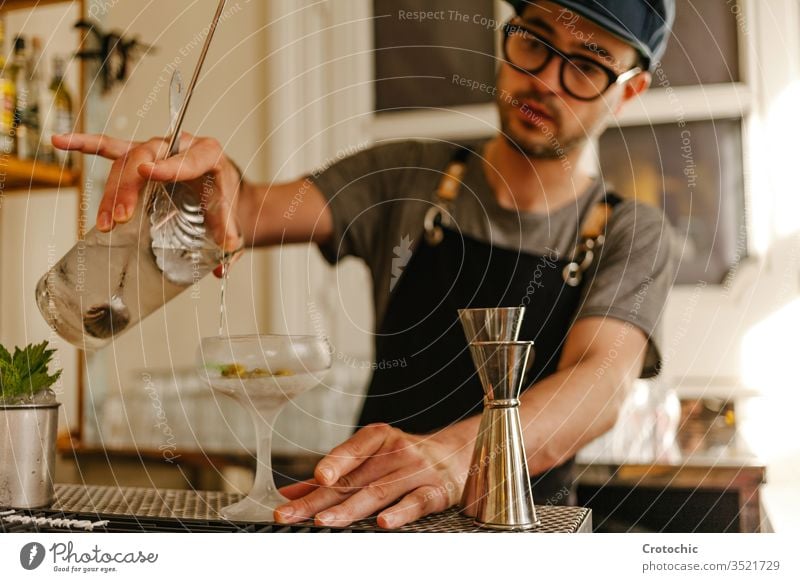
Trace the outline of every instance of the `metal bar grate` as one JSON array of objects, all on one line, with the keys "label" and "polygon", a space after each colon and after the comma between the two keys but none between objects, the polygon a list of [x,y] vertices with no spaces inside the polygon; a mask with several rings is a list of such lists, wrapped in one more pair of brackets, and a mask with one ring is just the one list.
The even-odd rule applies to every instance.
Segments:
[{"label": "metal bar grate", "polygon": [[[268,523],[246,523],[225,521],[219,514],[220,508],[240,500],[240,495],[213,491],[167,490],[71,485],[55,485],[56,501],[47,509],[0,513],[0,531],[7,532],[37,531],[42,532],[68,531],[76,524],[64,520],[96,522],[107,521],[94,527],[93,531],[111,532],[216,532],[295,533],[339,533],[384,532],[377,526],[374,518],[359,521],[346,528],[321,527],[306,523],[290,526]],[[546,533],[575,533],[591,531],[591,513],[589,509],[574,507],[538,506],[537,512],[542,524],[533,532]],[[395,531],[405,532],[450,533],[484,531],[477,528],[470,519],[459,514],[456,508],[428,516]]]}]

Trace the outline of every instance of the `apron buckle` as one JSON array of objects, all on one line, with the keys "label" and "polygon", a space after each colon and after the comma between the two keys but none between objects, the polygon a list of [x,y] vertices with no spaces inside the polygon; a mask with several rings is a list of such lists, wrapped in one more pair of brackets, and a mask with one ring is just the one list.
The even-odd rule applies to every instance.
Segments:
[{"label": "apron buckle", "polygon": [[594,258],[594,249],[598,249],[602,244],[603,240],[587,239],[578,248],[571,262],[563,269],[563,278],[566,284],[572,287],[576,287],[581,283],[584,272],[592,265]]},{"label": "apron buckle", "polygon": [[566,265],[563,270],[563,278],[566,284],[571,287],[577,287],[581,283],[582,277],[582,272],[579,264],[573,261]]},{"label": "apron buckle", "polygon": [[424,232],[426,241],[431,246],[437,246],[443,240],[444,234],[442,229],[442,225],[446,226],[450,226],[450,215],[446,212],[438,205],[433,205],[426,213],[424,219]]}]

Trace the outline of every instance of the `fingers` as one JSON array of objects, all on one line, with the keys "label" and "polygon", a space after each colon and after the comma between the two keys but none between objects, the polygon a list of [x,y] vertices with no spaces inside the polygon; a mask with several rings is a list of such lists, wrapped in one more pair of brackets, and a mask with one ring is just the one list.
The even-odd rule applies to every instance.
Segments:
[{"label": "fingers", "polygon": [[[142,142],[123,140],[100,134],[66,133],[51,136],[51,143],[60,150],[80,151],[85,154],[98,155],[113,160],[125,156],[131,149],[144,145]],[[180,138],[180,150],[187,148],[194,138],[191,134],[183,132]]]},{"label": "fingers", "polygon": [[[379,480],[388,474],[392,474],[402,466],[405,460],[399,456],[387,457],[382,461],[375,460],[370,463],[363,464],[354,471],[343,476],[334,484],[330,486],[320,486],[308,494],[280,507],[276,508],[275,515],[276,521],[283,523],[294,523],[312,518],[319,513],[336,505],[360,491],[371,483]],[[358,517],[365,517],[370,514],[365,514]]]},{"label": "fingers", "polygon": [[316,489],[307,494],[279,507],[275,508],[274,517],[276,522],[286,524],[290,524],[295,523],[313,518],[317,513],[342,501],[346,496],[350,490],[345,488],[317,487]]},{"label": "fingers", "polygon": [[161,145],[151,142],[132,149],[123,157],[117,159],[113,164],[106,183],[104,194],[98,209],[97,228],[104,233],[112,229],[114,224],[127,222],[133,214],[141,190],[148,181],[135,170],[140,164],[153,161],[158,155],[163,144],[163,140],[159,140]]},{"label": "fingers", "polygon": [[55,147],[102,155],[115,160],[106,183],[104,195],[98,208],[97,227],[101,232],[109,232],[115,224],[127,222],[132,217],[145,185],[151,180],[159,182],[195,182],[197,191],[208,197],[206,204],[206,217],[207,225],[216,242],[227,252],[234,252],[242,247],[243,238],[235,224],[233,213],[233,200],[227,200],[221,188],[222,170],[226,161],[223,150],[216,140],[207,138],[198,139],[185,132],[180,135],[179,153],[167,159],[169,144],[167,139],[155,138],[144,143],[128,142],[102,135],[70,134],[53,137]]},{"label": "fingers", "polygon": [[408,494],[396,504],[380,513],[377,518],[378,525],[383,528],[392,529],[400,527],[432,513],[443,511],[448,508],[450,504],[448,490],[444,487],[429,485],[420,487]]},{"label": "fingers", "polygon": [[345,527],[354,521],[369,516],[393,502],[405,494],[425,484],[430,477],[430,473],[421,466],[405,466],[371,483],[341,503],[317,514],[315,520],[317,524],[338,527]]},{"label": "fingers", "polygon": [[336,447],[324,458],[318,464],[315,471],[315,476],[318,482],[323,485],[331,485],[337,482],[343,475],[347,475],[358,467],[378,451],[390,435],[392,428],[385,424],[374,424],[362,428],[343,444]]},{"label": "fingers", "polygon": [[[234,253],[230,259],[228,263],[228,270],[237,262],[238,262],[243,255],[245,250],[241,250]],[[225,276],[224,267],[221,263],[213,271],[214,276],[220,279]],[[241,243],[238,243],[238,246],[241,246]]]},{"label": "fingers", "polygon": [[51,139],[53,145],[57,148],[62,150],[79,151],[85,154],[99,155],[107,159],[115,160],[126,155],[132,148],[141,144],[137,142],[122,140],[103,135],[95,134],[68,133],[70,134],[53,135]]},{"label": "fingers", "polygon": [[[206,209],[205,214],[206,226],[214,240],[225,252],[235,252],[243,246],[243,237],[236,224],[234,213],[234,195],[225,196],[224,192],[223,175],[223,167],[227,161],[219,142],[213,139],[205,138],[196,139],[188,134],[182,134],[181,145],[184,151],[166,159],[157,158],[139,165],[137,169],[141,178],[163,182],[180,182],[191,183],[193,188],[197,191]],[[218,276],[222,276],[222,268],[216,270]]]},{"label": "fingers", "polygon": [[[143,143],[125,142],[104,136],[92,136],[84,134],[70,134],[75,143],[81,145],[81,151],[101,150],[108,154],[121,154],[114,162],[106,182],[104,195],[98,208],[97,227],[101,232],[108,232],[116,224],[127,222],[132,217],[139,196],[149,177],[141,175],[139,168],[142,164],[148,164],[164,157],[167,152],[168,144],[164,138],[155,138]],[[181,139],[182,147],[188,147],[194,138],[188,134],[182,134]]]},{"label": "fingers", "polygon": [[[294,523],[314,517],[318,525],[344,527],[356,520],[367,517],[399,499],[397,504],[379,514],[378,525],[385,528],[397,528],[430,513],[442,511],[457,501],[458,489],[457,484],[448,480],[448,473],[435,460],[436,456],[419,447],[419,438],[402,432],[385,424],[376,424],[365,427],[319,462],[315,471],[315,485],[299,485],[291,489],[292,501],[275,509],[275,520],[280,523]],[[339,476],[335,482],[329,482],[333,476]]]},{"label": "fingers", "polygon": [[286,497],[291,500],[297,499],[306,495],[317,489],[319,486],[314,479],[302,481],[279,488],[279,492]]},{"label": "fingers", "polygon": [[201,178],[210,173],[214,173],[218,171],[224,159],[224,153],[216,140],[208,139],[189,140],[188,145],[185,137],[182,137],[182,148],[186,147],[185,151],[165,159],[139,165],[138,171],[142,177],[165,182],[184,182]]},{"label": "fingers", "polygon": [[[205,217],[207,227],[214,241],[222,248],[225,253],[231,253],[241,249],[243,245],[243,236],[236,223],[232,201],[223,195],[218,194],[215,177],[209,174],[203,178],[201,200],[208,198],[210,192],[210,199],[207,203]],[[238,252],[231,259],[231,264],[240,258],[242,252]]]}]

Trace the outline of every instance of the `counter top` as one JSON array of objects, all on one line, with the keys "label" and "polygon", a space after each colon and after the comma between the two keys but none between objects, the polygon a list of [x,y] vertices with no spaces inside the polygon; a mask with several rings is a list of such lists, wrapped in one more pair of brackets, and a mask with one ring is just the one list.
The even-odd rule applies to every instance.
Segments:
[{"label": "counter top", "polygon": [[[221,508],[240,499],[240,495],[215,491],[178,490],[70,485],[55,485],[56,500],[51,507],[39,510],[0,510],[0,531],[9,532],[34,531],[67,531],[81,524],[83,529],[101,532],[226,532],[291,533],[383,532],[372,519],[361,520],[345,528],[320,527],[307,522],[291,526],[269,523],[237,523],[225,521],[218,515]],[[588,533],[592,530],[590,509],[576,507],[537,506],[537,513],[542,523],[533,533]],[[393,531],[425,533],[445,532],[450,533],[486,531],[477,529],[471,519],[461,516],[455,508],[442,513],[431,515]]]},{"label": "counter top", "polygon": [[[598,499],[605,491],[656,492],[660,491],[665,493],[653,494],[653,502],[641,512],[660,511],[653,505],[662,504],[661,511],[668,516],[670,512],[695,511],[685,501],[691,497],[702,498],[701,506],[711,520],[713,511],[722,511],[722,499],[727,497],[735,508],[730,509],[731,516],[717,519],[717,523],[727,523],[729,532],[731,528],[741,532],[765,532],[766,514],[762,508],[760,491],[766,480],[766,467],[764,462],[750,452],[735,434],[728,441],[710,446],[707,440],[693,442],[679,438],[675,446],[649,460],[642,458],[631,461],[610,456],[577,463],[575,477],[579,486],[588,488],[593,499]],[[613,493],[619,500],[608,502],[618,508],[623,503],[633,502],[636,496],[623,493]],[[600,501],[589,502],[581,500],[601,513],[597,506]],[[598,522],[602,524],[603,518],[598,517]]]}]

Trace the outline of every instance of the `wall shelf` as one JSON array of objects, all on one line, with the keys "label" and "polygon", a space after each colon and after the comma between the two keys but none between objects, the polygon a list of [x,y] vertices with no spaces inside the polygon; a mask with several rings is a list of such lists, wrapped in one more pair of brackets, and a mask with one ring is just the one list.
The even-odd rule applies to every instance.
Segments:
[{"label": "wall shelf", "polygon": [[0,11],[5,11],[21,9],[28,9],[35,8],[50,4],[55,4],[64,2],[66,0],[6,0],[0,3]]},{"label": "wall shelf", "polygon": [[5,170],[5,182],[2,186],[7,193],[22,192],[37,189],[76,186],[79,182],[79,176],[77,171],[66,168],[59,165],[40,162],[32,160],[23,160],[13,157],[9,157],[4,162],[0,159],[0,171]]},{"label": "wall shelf", "polygon": [[[75,186],[80,185],[79,173],[56,164],[45,163],[32,160],[22,160],[11,156],[4,159],[0,157],[0,189],[8,194],[27,192],[31,190]],[[4,13],[15,10],[38,8],[47,5],[58,4],[72,1],[70,0],[0,0],[0,17],[4,16]],[[4,173],[5,180],[1,180]],[[79,1],[75,3],[81,5]]]}]

